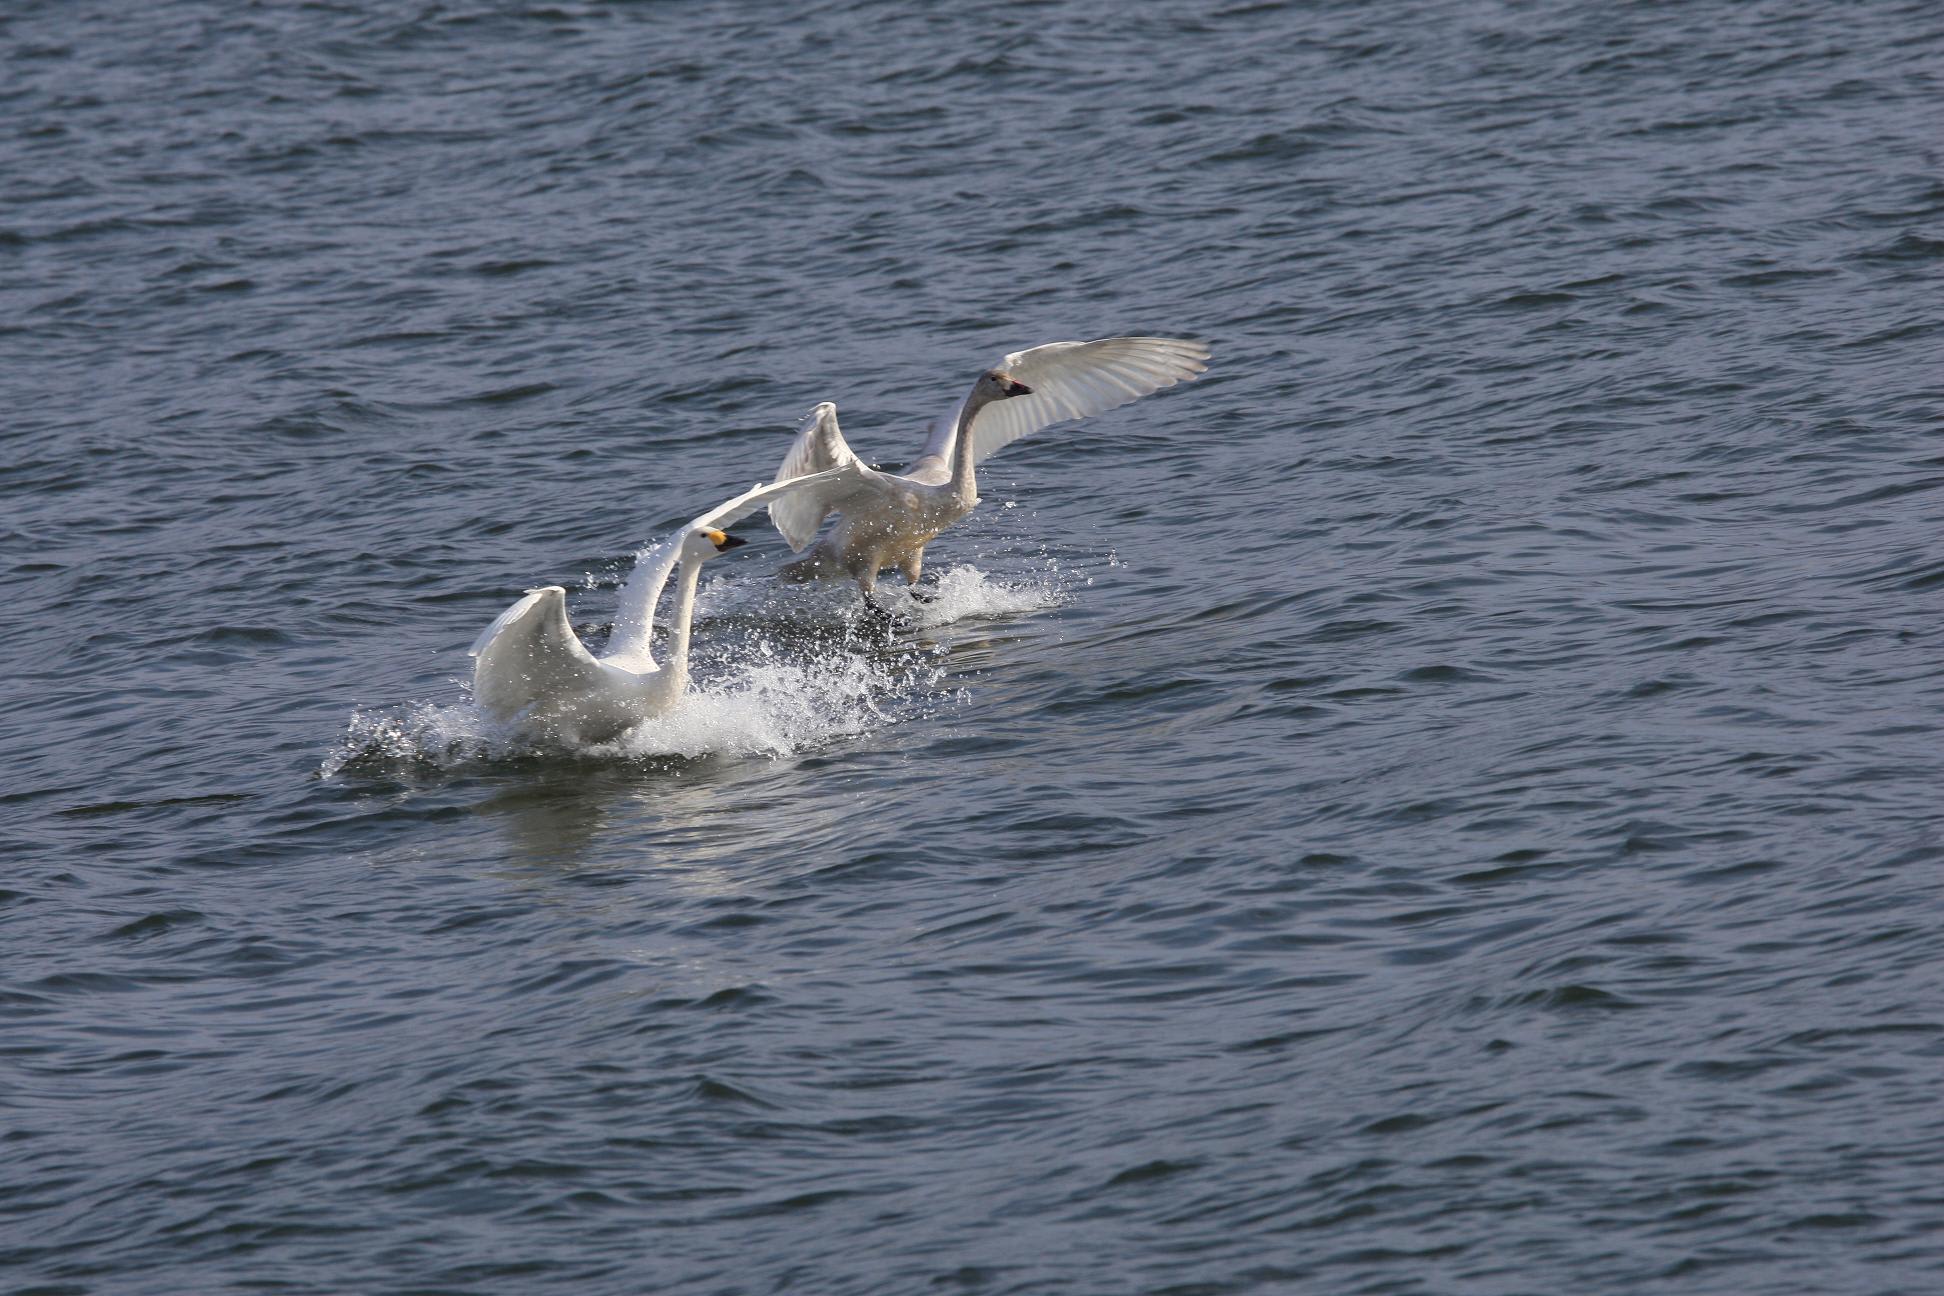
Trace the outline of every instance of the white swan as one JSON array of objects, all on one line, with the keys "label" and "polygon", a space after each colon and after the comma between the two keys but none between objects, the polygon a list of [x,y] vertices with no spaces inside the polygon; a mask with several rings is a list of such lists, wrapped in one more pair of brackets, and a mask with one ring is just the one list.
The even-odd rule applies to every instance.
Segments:
[{"label": "white swan", "polygon": [[[765,505],[831,484],[820,474],[755,487],[695,519],[642,554],[620,594],[615,623],[605,655],[596,659],[579,639],[567,617],[564,588],[556,585],[533,589],[499,616],[472,644],[474,701],[494,718],[515,725],[521,732],[571,745],[608,740],[674,704],[686,692],[691,619],[701,563],[745,542],[722,529]],[[681,564],[667,662],[657,664],[650,650],[653,613],[662,589],[677,564]]]},{"label": "white swan", "polygon": [[913,585],[921,578],[924,546],[976,507],[975,466],[1009,443],[1053,423],[1103,412],[1205,372],[1210,352],[1197,341],[1153,337],[1119,337],[1086,342],[1055,342],[1008,355],[982,375],[950,415],[939,420],[918,459],[902,475],[877,471],[860,462],[841,436],[833,403],[820,404],[809,414],[775,476],[778,483],[822,474],[828,483],[770,502],[770,519],[794,551],[803,552],[832,511],[842,520],[810,555],[783,568],[786,579],[850,576],[869,598],[881,568],[896,565]]}]

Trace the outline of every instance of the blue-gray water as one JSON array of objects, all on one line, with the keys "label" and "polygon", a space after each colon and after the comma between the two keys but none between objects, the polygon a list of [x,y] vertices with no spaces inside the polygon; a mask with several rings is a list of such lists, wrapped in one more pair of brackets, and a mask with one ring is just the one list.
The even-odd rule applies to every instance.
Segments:
[{"label": "blue-gray water", "polygon": [[[35,1293],[1604,1293],[1933,1292],[1944,1286],[1943,500],[1944,24],[1931,4],[946,5],[18,3],[0,16],[0,580],[6,606],[0,732],[0,1288]],[[560,581],[595,636],[638,544],[773,470],[798,415],[833,398],[860,453],[897,463],[985,363],[1015,345],[1127,331],[1203,336],[1216,352],[1204,381],[1015,446],[989,466],[980,514],[932,548],[950,596],[885,642],[845,632],[843,594],[773,596],[774,535],[709,568],[696,705],[619,754],[514,759],[468,720],[465,646],[526,585]]]}]

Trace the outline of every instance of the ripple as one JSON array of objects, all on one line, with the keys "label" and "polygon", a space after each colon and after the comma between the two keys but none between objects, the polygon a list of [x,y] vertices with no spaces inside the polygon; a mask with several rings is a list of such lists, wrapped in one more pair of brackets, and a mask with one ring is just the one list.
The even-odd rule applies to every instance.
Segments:
[{"label": "ripple", "polygon": [[[1503,15],[1436,0],[1399,16],[1269,1],[1196,12],[1073,4],[998,11],[542,4],[222,9],[167,0],[95,22],[56,6],[10,13],[0,369],[15,452],[0,471],[8,594],[6,877],[4,1262],[22,1290],[382,1290],[673,1292],[1652,1290],[1932,1289],[1939,992],[1938,392],[1930,288],[1944,197],[1922,111],[1936,45],[1922,9],[1567,6]],[[775,465],[802,408],[835,399],[860,446],[897,463],[983,362],[1031,342],[1125,331],[1207,334],[1218,360],[1205,382],[1025,440],[980,468],[981,509],[936,542],[930,603],[885,583],[893,629],[867,630],[853,589],[775,588],[769,532],[702,588],[692,699],[617,743],[578,752],[523,747],[467,705],[465,643],[517,587],[560,582],[598,644],[633,547]]]}]

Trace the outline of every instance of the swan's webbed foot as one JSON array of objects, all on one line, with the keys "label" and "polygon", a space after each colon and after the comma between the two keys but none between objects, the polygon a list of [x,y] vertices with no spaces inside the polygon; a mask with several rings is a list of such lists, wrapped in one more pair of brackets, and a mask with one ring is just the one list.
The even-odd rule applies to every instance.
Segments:
[{"label": "swan's webbed foot", "polygon": [[906,590],[913,600],[920,603],[932,603],[936,597],[935,590],[941,584],[935,571],[925,572],[908,566],[904,570],[906,578]]},{"label": "swan's webbed foot", "polygon": [[892,611],[866,594],[862,604],[863,622],[872,632],[882,636],[888,636],[893,632],[910,628],[911,622],[908,618]]}]

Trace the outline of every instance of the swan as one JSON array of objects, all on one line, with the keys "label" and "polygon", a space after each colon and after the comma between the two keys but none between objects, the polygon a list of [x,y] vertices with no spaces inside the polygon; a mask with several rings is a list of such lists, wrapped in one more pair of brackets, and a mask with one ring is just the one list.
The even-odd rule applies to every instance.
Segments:
[{"label": "swan", "polygon": [[913,586],[921,579],[924,548],[933,538],[969,514],[978,502],[975,467],[1009,443],[1054,423],[1104,412],[1181,381],[1192,381],[1206,370],[1210,351],[1197,341],[1156,337],[1118,337],[1085,342],[1056,342],[1013,353],[980,375],[956,409],[936,422],[921,455],[901,474],[878,471],[860,462],[841,436],[834,403],[820,403],[805,418],[775,477],[776,484],[823,475],[826,484],[778,498],[769,504],[770,519],[794,552],[803,553],[831,512],[841,519],[815,551],[782,569],[784,578],[794,580],[849,576],[859,584],[868,607],[879,570],[896,565]]},{"label": "swan", "polygon": [[[566,613],[565,590],[559,585],[530,589],[480,634],[469,650],[474,659],[473,697],[483,711],[529,736],[550,738],[570,746],[610,740],[639,722],[671,707],[686,692],[692,610],[702,562],[747,543],[723,529],[758,509],[803,492],[829,488],[826,474],[811,474],[785,482],[758,485],[693,520],[642,554],[620,593],[615,624],[605,656],[595,658],[576,635]],[[680,568],[667,661],[658,663],[649,649],[654,611],[663,587],[677,564]]]}]

